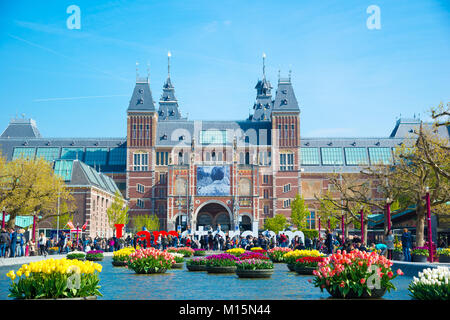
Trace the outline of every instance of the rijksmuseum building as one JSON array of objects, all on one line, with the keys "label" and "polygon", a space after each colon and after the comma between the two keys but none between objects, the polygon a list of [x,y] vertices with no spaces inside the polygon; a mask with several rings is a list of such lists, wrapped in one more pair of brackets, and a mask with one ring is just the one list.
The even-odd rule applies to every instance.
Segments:
[{"label": "rijksmuseum building", "polygon": [[[290,203],[298,192],[303,196],[311,211],[308,221],[309,228],[317,228],[316,203],[313,196],[330,190],[327,177],[333,173],[359,173],[361,168],[375,164],[392,162],[393,148],[412,137],[412,132],[420,123],[419,119],[398,119],[390,135],[383,137],[361,138],[314,138],[301,136],[301,113],[290,77],[279,78],[275,91],[263,72],[263,78],[256,83],[256,97],[251,115],[246,119],[234,121],[197,121],[183,118],[169,72],[158,103],[154,101],[148,78],[137,77],[126,113],[127,133],[124,138],[46,138],[41,136],[34,120],[28,119],[13,119],[0,136],[0,149],[8,161],[22,156],[43,158],[54,163],[55,172],[61,175],[76,197],[77,211],[73,221],[80,226],[89,220],[87,231],[91,236],[111,234],[105,213],[115,191],[120,190],[128,202],[131,221],[137,215],[156,214],[160,220],[161,230],[176,230],[180,225],[183,231],[188,226],[195,230],[219,224],[223,230],[257,230],[262,228],[266,219],[278,214],[290,216]],[[412,211],[392,215],[398,224],[414,222]],[[449,137],[449,128],[439,128],[441,136]],[[379,222],[383,224],[383,215],[379,212]],[[217,110],[218,118],[224,110]]]}]

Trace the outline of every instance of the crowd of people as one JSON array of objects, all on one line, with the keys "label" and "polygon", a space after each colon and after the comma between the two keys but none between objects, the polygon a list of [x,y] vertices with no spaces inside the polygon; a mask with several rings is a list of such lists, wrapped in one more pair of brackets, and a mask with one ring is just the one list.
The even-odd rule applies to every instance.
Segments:
[{"label": "crowd of people", "polygon": [[[311,239],[305,236],[304,240],[297,235],[291,239],[285,234],[279,234],[272,237],[268,231],[260,232],[257,237],[250,235],[244,237],[240,235],[231,237],[226,233],[210,231],[206,234],[199,236],[192,234],[187,234],[176,236],[159,234],[155,240],[153,233],[150,233],[150,240],[147,244],[147,239],[136,235],[119,238],[115,237],[105,238],[97,236],[93,238],[82,235],[78,240],[63,232],[50,238],[41,233],[35,241],[24,236],[25,230],[21,229],[16,230],[2,228],[0,235],[0,242],[1,258],[41,255],[47,255],[50,249],[59,254],[63,254],[73,251],[80,251],[101,250],[107,252],[115,251],[127,246],[140,247],[144,248],[153,247],[157,249],[164,250],[170,247],[190,247],[194,249],[202,249],[214,251],[223,251],[234,248],[242,248],[248,250],[254,247],[259,247],[266,250],[276,247],[287,247],[293,249],[315,249],[327,254],[335,253],[338,248],[348,251],[356,249],[364,251],[377,251],[391,259],[394,251],[394,236],[391,229],[385,236],[383,242],[372,243],[368,246],[364,245],[359,237],[350,236],[343,241],[341,236],[333,234],[331,230],[326,230],[325,237],[321,238],[314,237]],[[405,228],[401,240],[405,261],[411,261],[410,250],[413,244],[412,236]]]},{"label": "crowd of people", "polygon": [[93,238],[82,235],[77,241],[76,236],[72,236],[62,231],[58,236],[46,237],[44,233],[40,233],[35,241],[25,236],[25,229],[12,229],[2,228],[0,234],[0,253],[2,258],[10,258],[27,256],[48,255],[50,250],[54,251],[57,254],[65,254],[74,251],[83,251],[87,252],[91,250],[114,251],[118,250],[127,245],[133,245],[130,241],[127,244],[124,239],[113,237],[108,238],[98,237]]}]

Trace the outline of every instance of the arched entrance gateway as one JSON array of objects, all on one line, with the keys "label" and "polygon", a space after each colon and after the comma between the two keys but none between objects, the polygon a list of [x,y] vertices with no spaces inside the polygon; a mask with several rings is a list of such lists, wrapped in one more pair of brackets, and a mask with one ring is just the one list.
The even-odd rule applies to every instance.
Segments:
[{"label": "arched entrance gateway", "polygon": [[231,222],[229,209],[225,205],[218,202],[213,202],[205,204],[198,209],[196,217],[196,230],[201,225],[205,231],[211,228],[215,231],[219,223],[222,231],[226,232],[231,230]]}]

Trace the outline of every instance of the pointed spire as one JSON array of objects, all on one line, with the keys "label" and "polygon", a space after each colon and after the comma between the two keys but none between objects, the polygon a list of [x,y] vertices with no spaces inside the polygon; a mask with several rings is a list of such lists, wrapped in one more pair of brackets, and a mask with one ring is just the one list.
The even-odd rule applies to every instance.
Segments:
[{"label": "pointed spire", "polygon": [[171,53],[172,52],[168,51],[168,78],[170,78],[170,63]]},{"label": "pointed spire", "polygon": [[139,78],[139,72],[138,65],[139,67],[139,62],[136,62],[136,82]]},{"label": "pointed spire", "polygon": [[266,55],[264,52],[262,56],[263,60],[263,79],[267,78],[265,76],[265,63]]}]

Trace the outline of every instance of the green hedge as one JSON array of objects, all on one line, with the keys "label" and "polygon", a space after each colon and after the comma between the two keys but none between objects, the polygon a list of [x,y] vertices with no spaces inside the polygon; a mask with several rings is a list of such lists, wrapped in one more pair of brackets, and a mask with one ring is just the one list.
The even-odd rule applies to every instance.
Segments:
[{"label": "green hedge", "polygon": [[312,240],[312,239],[317,238],[319,237],[319,233],[318,230],[314,229],[300,229],[304,234],[305,238],[308,238]]}]

